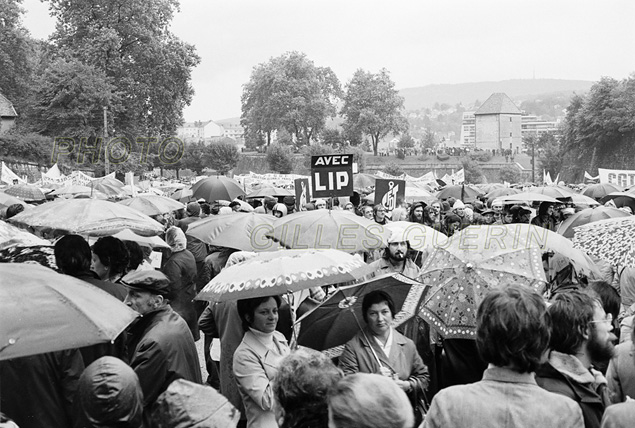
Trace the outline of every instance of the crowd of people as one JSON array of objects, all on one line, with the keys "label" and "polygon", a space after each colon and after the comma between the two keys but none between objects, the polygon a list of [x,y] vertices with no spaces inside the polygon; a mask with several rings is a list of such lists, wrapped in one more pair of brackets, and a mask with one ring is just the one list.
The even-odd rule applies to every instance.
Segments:
[{"label": "crowd of people", "polygon": [[[602,281],[578,276],[568,264],[555,277],[557,291],[546,297],[518,284],[504,284],[487,295],[477,310],[476,339],[445,339],[418,316],[398,329],[391,326],[397,311],[390,291],[376,290],[365,295],[362,302],[363,328],[347,342],[340,357],[333,359],[308,348],[291,349],[294,313],[303,310],[284,296],[269,296],[210,304],[193,300],[197,293],[221,270],[250,257],[250,253],[208,245],[186,233],[190,225],[203,218],[218,215],[240,215],[244,201],[221,206],[193,200],[183,211],[155,217],[165,226],[164,238],[170,249],[157,270],[149,262],[149,248],[110,236],[99,238],[92,246],[80,235],[64,235],[54,242],[55,265],[61,273],[82,279],[125,303],[141,315],[114,342],[0,361],[0,408],[6,423],[23,428],[50,427],[189,427],[235,426],[255,428],[452,427],[511,426],[610,428],[632,426],[635,416],[635,366],[632,323],[635,312],[635,269],[609,266]],[[470,202],[452,199],[398,204],[392,211],[382,205],[353,200],[313,200],[301,210],[342,209],[384,225],[396,220],[425,225],[449,236],[472,224],[530,223],[553,231],[577,208],[572,204],[507,205],[478,198]],[[379,274],[397,272],[417,280],[424,256],[413,251],[405,231],[393,231],[384,250],[365,253],[366,260]],[[285,217],[297,211],[294,198],[266,198],[254,210],[266,216]],[[317,287],[304,294],[316,304],[328,297],[329,287]],[[203,341],[207,379],[203,379],[195,342]],[[220,345],[218,355],[212,356],[214,338]],[[230,411],[222,415],[216,411],[222,406]]]}]

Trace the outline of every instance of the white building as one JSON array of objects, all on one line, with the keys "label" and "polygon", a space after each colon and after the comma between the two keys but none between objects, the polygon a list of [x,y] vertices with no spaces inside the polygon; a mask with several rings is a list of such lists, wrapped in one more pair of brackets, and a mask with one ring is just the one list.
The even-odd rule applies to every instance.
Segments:
[{"label": "white building", "polygon": [[214,138],[223,137],[225,132],[224,127],[210,120],[203,122],[199,121],[195,122],[185,123],[181,127],[177,128],[177,137],[188,143],[205,142],[209,142]]},{"label": "white building", "polygon": [[533,134],[539,137],[543,134],[548,133],[553,133],[558,132],[559,121],[547,121],[541,120],[535,115],[523,115],[521,118],[521,131],[523,137]]}]

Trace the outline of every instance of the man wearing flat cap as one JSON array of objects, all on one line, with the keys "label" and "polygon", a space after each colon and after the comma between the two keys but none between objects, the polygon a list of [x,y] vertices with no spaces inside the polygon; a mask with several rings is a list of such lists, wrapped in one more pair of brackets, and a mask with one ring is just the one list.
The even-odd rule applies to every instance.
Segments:
[{"label": "man wearing flat cap", "polygon": [[182,378],[197,383],[202,383],[202,379],[199,362],[194,340],[186,322],[171,307],[169,303],[171,292],[169,279],[160,271],[135,271],[125,276],[122,281],[128,290],[124,303],[142,315],[128,330],[127,339],[127,355],[129,364],[138,376],[144,396],[144,416],[149,418],[149,411],[159,395],[166,390],[172,381]]}]

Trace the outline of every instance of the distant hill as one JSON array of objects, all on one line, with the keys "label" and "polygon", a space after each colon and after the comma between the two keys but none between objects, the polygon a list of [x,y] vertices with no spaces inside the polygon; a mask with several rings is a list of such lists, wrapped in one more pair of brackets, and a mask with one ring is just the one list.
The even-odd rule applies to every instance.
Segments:
[{"label": "distant hill", "polygon": [[226,124],[233,124],[235,125],[240,124],[240,117],[235,117],[233,118],[229,118],[218,120],[214,120],[214,122],[221,125]]},{"label": "distant hill", "polygon": [[435,103],[454,105],[461,103],[466,107],[473,105],[477,99],[482,103],[493,93],[503,92],[515,100],[535,99],[542,95],[553,95],[557,93],[564,95],[570,95],[575,92],[580,94],[588,91],[595,82],[578,80],[540,79],[518,79],[495,82],[481,82],[454,84],[441,84],[412,88],[406,88],[399,91],[401,96],[405,98],[405,110],[419,110],[425,108],[432,108]]}]

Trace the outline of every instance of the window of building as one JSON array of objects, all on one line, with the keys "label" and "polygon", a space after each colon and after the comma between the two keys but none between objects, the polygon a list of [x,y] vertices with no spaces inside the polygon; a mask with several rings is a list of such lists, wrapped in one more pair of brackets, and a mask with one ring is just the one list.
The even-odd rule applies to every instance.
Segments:
[{"label": "window of building", "polygon": [[512,132],[510,132],[510,137],[512,137]]}]

